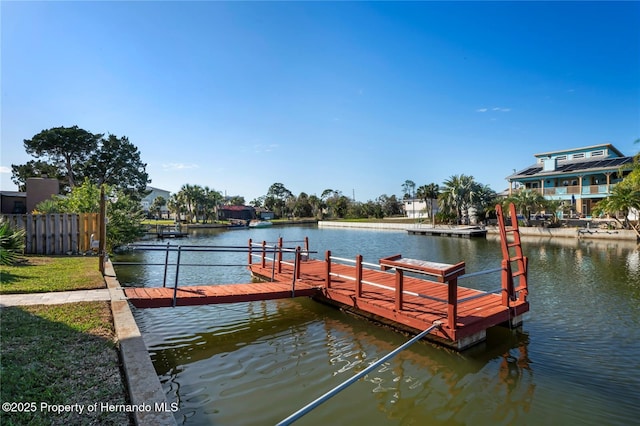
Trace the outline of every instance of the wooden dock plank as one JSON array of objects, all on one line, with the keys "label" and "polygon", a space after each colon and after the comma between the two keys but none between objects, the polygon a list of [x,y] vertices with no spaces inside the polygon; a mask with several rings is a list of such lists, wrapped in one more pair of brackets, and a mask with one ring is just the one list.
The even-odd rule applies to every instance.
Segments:
[{"label": "wooden dock plank", "polygon": [[[251,283],[216,285],[192,286],[179,287],[177,293],[176,306],[188,306],[210,304],[232,303],[287,298],[292,297],[291,285],[283,283],[273,282],[275,283]],[[137,308],[173,307],[174,288],[128,288],[124,289],[125,294],[130,302]],[[296,286],[294,294],[298,297],[314,295],[318,291],[317,287],[301,283]]]},{"label": "wooden dock plank", "polygon": [[[341,264],[331,264],[331,272],[341,276],[331,276],[331,287],[322,289],[322,298],[348,307],[365,310],[369,313],[418,330],[427,328],[435,321],[447,322],[448,299],[448,284],[404,275],[404,290],[428,297],[423,297],[407,294],[403,295],[403,310],[396,311],[395,292],[390,289],[395,289],[395,273],[368,269],[363,269],[362,280],[376,283],[389,289],[363,283],[361,297],[356,297],[356,282],[345,277],[355,277],[355,267]],[[528,311],[528,303],[512,302],[520,308],[509,313],[509,308],[502,305],[501,295],[488,293],[479,290],[458,286],[457,299],[461,300],[470,297],[474,298],[459,303],[456,322],[456,329],[448,329],[446,325],[434,334],[445,339],[459,340],[473,335],[495,325],[508,321],[520,311],[524,312]],[[301,268],[301,282],[307,279],[323,283],[326,272],[326,263],[318,260],[307,260]],[[293,279],[293,271],[284,267],[276,275],[276,280],[288,281]],[[271,265],[267,264],[265,268],[261,268],[257,265],[252,265],[251,270],[257,277],[271,271]]]}]

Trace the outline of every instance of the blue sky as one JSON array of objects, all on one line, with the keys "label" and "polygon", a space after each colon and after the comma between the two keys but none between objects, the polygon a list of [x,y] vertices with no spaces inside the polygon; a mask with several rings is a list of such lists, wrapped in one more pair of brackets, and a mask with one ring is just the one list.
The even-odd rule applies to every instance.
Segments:
[{"label": "blue sky", "polygon": [[324,189],[338,190],[363,202],[384,195],[402,195],[402,184],[408,179],[418,184],[441,183],[452,175],[465,173],[498,191],[507,188],[506,176],[533,163],[535,153],[610,142],[628,156],[640,149],[634,142],[640,134],[640,2],[96,2],[1,2],[1,176],[3,190],[16,190],[10,179],[10,166],[33,159],[24,152],[23,142],[45,128],[76,125],[92,132],[127,136],[140,150],[153,186],[175,192],[185,183],[209,186],[227,195],[243,195],[247,202],[265,194],[273,183],[281,183],[294,193],[321,194]]}]

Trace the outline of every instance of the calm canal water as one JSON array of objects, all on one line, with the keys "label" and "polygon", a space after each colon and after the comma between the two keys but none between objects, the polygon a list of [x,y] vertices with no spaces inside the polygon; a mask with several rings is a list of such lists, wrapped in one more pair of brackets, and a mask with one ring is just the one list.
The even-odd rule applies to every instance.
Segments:
[{"label": "calm canal water", "polygon": [[[517,424],[544,425],[638,425],[640,400],[640,253],[637,244],[554,239],[541,241],[524,239],[523,248],[530,261],[529,283],[531,308],[519,333],[500,328],[490,330],[487,342],[461,353],[420,341],[295,423],[301,425],[506,425]],[[407,341],[409,337],[306,299],[225,305],[138,310],[134,313],[169,402],[179,402],[180,410],[175,414],[179,425],[273,425]],[[360,252],[366,261],[376,263],[379,258],[401,252],[402,256],[449,263],[465,260],[468,273],[499,267],[501,257],[498,239],[461,239],[408,235],[404,232],[330,229],[311,227],[275,227],[267,229],[223,231],[201,230],[171,244],[216,245],[247,245],[248,240],[275,242],[279,236],[286,241],[299,241],[308,236],[315,257],[322,258],[328,248],[334,256],[353,258]],[[180,268],[180,285],[245,282],[250,279],[245,266],[194,267],[186,266]],[[162,286],[163,270],[161,266],[115,266],[122,285]],[[246,253],[183,253],[182,262],[191,264],[246,265]],[[499,287],[498,273],[462,281],[462,285],[488,290]],[[112,260],[164,263],[164,252],[138,252]],[[172,285],[175,271],[169,271],[168,282]]]}]

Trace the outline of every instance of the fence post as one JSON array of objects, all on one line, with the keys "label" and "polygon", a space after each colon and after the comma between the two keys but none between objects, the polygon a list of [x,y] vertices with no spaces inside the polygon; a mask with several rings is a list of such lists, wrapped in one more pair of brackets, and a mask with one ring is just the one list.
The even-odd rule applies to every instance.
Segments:
[{"label": "fence post", "polygon": [[262,254],[261,263],[261,267],[264,268],[266,267],[266,258],[265,260],[266,254],[266,241],[263,240],[262,245]]},{"label": "fence post", "polygon": [[104,185],[101,185],[100,202],[99,227],[99,268],[100,272],[104,275],[105,271],[105,264],[106,230],[106,222],[105,218],[106,212],[106,202],[105,198]]},{"label": "fence post", "polygon": [[328,250],[326,251],[325,260],[326,270],[325,285],[326,289],[331,287],[331,252],[332,251]]},{"label": "fence post", "polygon": [[295,272],[296,279],[300,279],[301,275],[301,247],[297,245],[296,249],[295,258],[295,262],[294,262],[296,269],[296,274]]},{"label": "fence post", "polygon": [[249,242],[248,255],[248,265],[251,266],[252,264],[252,239],[249,239],[248,244]]},{"label": "fence post", "polygon": [[363,257],[359,253],[356,257],[356,272],[355,270],[356,276],[355,275],[356,280],[356,298],[360,298],[362,294],[362,263]]}]

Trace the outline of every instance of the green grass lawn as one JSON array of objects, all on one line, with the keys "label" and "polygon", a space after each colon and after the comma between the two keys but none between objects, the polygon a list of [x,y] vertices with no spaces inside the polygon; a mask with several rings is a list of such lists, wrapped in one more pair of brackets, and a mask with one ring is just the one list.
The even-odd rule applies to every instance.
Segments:
[{"label": "green grass lawn", "polygon": [[[116,405],[127,404],[125,382],[120,371],[118,354],[114,341],[114,331],[109,302],[84,302],[70,304],[45,306],[5,307],[0,309],[1,362],[0,367],[0,401],[3,405],[0,411],[0,425],[91,425],[129,425],[133,422],[127,413],[111,412],[99,408],[101,403]],[[51,407],[74,404],[84,408],[84,412],[56,413]],[[92,412],[87,411],[97,403],[97,409]],[[14,403],[31,403],[19,405]]]},{"label": "green grass lawn", "polygon": [[60,257],[26,256],[24,261],[14,266],[0,266],[0,294],[21,293],[30,293],[60,291],[105,288],[104,280],[98,269],[98,257]]}]

